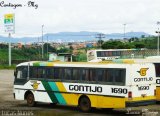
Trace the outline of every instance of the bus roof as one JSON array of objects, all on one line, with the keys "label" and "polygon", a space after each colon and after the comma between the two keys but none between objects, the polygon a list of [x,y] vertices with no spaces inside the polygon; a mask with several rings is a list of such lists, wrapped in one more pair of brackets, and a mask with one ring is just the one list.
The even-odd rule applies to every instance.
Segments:
[{"label": "bus roof", "polygon": [[89,67],[94,66],[98,67],[96,66],[105,66],[113,64],[115,65],[113,66],[117,65],[121,65],[121,67],[123,63],[124,65],[131,64],[138,64],[142,63],[140,64],[144,63],[142,64],[146,63],[150,63],[148,62],[136,62],[135,60],[131,59],[117,59],[115,60],[108,61],[94,62],[68,62],[54,61],[50,62],[52,61],[33,61],[21,63],[17,65],[17,67],[22,66],[29,66],[27,65],[34,66],[72,66],[70,67],[74,66],[78,67],[79,65],[79,67],[84,66]]},{"label": "bus roof", "polygon": [[119,63],[160,63],[160,58],[147,58],[145,59],[116,59],[112,60],[112,62]]},{"label": "bus roof", "polygon": [[91,50],[88,50],[88,52],[93,51],[132,51],[141,50],[145,50],[143,49],[95,49]]}]

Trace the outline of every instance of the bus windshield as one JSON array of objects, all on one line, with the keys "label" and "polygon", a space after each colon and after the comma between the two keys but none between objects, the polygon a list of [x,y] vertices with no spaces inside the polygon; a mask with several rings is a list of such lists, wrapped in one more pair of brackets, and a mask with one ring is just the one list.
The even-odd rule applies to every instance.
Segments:
[{"label": "bus windshield", "polygon": [[22,67],[17,67],[14,75],[15,75],[15,79],[26,79],[28,75],[27,76],[28,72],[28,68],[25,66],[20,66]]}]

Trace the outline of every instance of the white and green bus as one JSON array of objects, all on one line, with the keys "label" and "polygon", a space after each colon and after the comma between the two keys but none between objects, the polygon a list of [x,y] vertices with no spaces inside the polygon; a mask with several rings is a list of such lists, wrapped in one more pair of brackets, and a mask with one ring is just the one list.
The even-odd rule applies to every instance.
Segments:
[{"label": "white and green bus", "polygon": [[[134,55],[135,53],[142,54],[138,57],[144,57],[143,54],[145,49],[105,49],[107,50],[103,49],[104,50],[99,49],[97,50],[88,50],[87,53],[87,61],[90,62],[96,62],[104,60],[111,60],[118,59],[122,58],[122,56],[126,58],[133,58],[136,56]],[[141,53],[138,53],[139,52]]]},{"label": "white and green bus", "polygon": [[99,108],[125,108],[131,106],[136,106],[154,104],[156,99],[155,94],[156,85],[154,65],[151,63],[120,63],[122,64],[114,63],[99,62],[94,63],[88,62],[82,62],[78,63],[74,62],[51,62],[34,61],[30,62],[27,62],[17,65],[15,72],[14,89],[14,98],[17,100],[27,100],[28,106],[34,106],[37,102],[41,102],[59,104],[66,105],[77,106],[83,111],[89,111],[92,107]]}]

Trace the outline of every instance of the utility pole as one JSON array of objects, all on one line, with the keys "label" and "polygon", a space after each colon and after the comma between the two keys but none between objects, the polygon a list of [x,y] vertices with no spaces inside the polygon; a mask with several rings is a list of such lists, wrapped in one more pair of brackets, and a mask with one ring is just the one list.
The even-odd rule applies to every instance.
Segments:
[{"label": "utility pole", "polygon": [[39,54],[41,54],[40,51],[41,53],[40,46],[40,38],[38,36],[38,48],[37,46],[38,52],[38,58],[39,60],[41,55]]},{"label": "utility pole", "polygon": [[160,22],[158,21],[157,23],[158,27],[158,31],[155,32],[158,33],[158,37],[157,40],[158,38],[157,43],[157,56],[159,56],[159,40],[160,32],[159,28]]},{"label": "utility pole", "polygon": [[9,46],[9,52],[8,50],[9,54],[9,66],[11,66],[11,34],[10,32],[8,36],[9,38],[9,44],[8,48]]},{"label": "utility pole", "polygon": [[96,35],[96,38],[98,38],[98,41],[101,43],[98,43],[100,48],[101,48],[102,44],[102,38],[105,38],[105,34],[100,33]]},{"label": "utility pole", "polygon": [[43,31],[44,25],[42,25],[42,60],[44,57],[44,49],[43,36]]}]

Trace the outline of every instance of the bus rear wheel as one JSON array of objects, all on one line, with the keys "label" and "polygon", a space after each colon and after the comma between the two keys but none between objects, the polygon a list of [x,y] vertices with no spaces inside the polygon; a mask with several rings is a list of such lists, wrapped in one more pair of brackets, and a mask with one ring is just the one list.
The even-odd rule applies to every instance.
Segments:
[{"label": "bus rear wheel", "polygon": [[80,97],[79,103],[79,107],[81,111],[85,112],[89,112],[91,109],[91,103],[88,97],[82,97],[81,99]]},{"label": "bus rear wheel", "polygon": [[30,107],[32,107],[36,105],[35,98],[34,100],[34,95],[31,93],[29,93],[26,98],[27,101],[27,105]]}]

